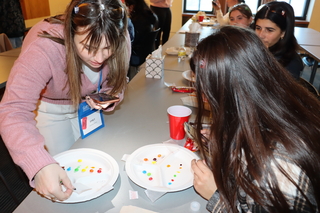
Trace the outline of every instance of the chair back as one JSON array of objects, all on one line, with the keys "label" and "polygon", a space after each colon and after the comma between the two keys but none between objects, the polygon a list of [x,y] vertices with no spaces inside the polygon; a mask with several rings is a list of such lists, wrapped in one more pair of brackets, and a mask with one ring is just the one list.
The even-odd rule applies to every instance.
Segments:
[{"label": "chair back", "polygon": [[3,52],[13,49],[12,45],[9,39],[5,33],[1,33],[0,36],[0,53]]},{"label": "chair back", "polygon": [[148,33],[145,38],[144,43],[144,44],[139,51],[139,55],[134,55],[131,57],[135,57],[136,60],[131,60],[130,63],[131,66],[139,66],[145,62],[147,56],[155,50],[155,42],[158,32],[159,34],[160,28],[157,29]]},{"label": "chair back", "polygon": [[309,91],[315,95],[316,95],[317,98],[319,98],[319,93],[317,89],[312,85],[314,84],[312,84],[303,78],[300,77],[298,81],[301,85],[308,89]]}]

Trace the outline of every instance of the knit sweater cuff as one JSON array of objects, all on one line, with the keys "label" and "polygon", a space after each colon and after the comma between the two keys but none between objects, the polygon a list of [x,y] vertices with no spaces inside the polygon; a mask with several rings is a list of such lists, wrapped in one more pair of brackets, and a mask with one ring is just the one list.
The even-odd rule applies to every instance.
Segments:
[{"label": "knit sweater cuff", "polygon": [[54,160],[54,159],[46,150],[42,148],[41,150],[41,148],[38,150],[34,150],[32,154],[28,155],[26,155],[21,166],[22,170],[23,169],[27,176],[28,177],[30,186],[34,188],[35,187],[34,180],[33,180],[35,175],[44,167],[50,164],[58,163]]}]

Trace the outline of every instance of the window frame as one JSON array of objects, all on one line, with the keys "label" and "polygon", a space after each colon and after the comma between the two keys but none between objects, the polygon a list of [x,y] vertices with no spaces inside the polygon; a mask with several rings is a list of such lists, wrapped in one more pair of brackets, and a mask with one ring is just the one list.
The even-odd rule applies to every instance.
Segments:
[{"label": "window frame", "polygon": [[[303,10],[303,15],[301,16],[296,16],[295,19],[298,20],[306,20],[307,18],[308,13],[309,9],[313,9],[308,7],[311,5],[310,4],[310,1],[312,0],[306,0],[305,5],[304,12]],[[195,14],[199,11],[197,9],[196,11],[190,10],[186,10],[186,4],[187,0],[183,0],[183,13],[186,14]],[[261,4],[262,0],[257,0],[258,2],[258,6],[259,4],[258,8]],[[211,8],[211,11],[205,11],[205,12],[213,14],[213,10]],[[199,0],[199,3],[198,8],[200,8],[200,5],[201,1],[206,1],[204,0]]]},{"label": "window frame", "polygon": [[[183,13],[191,13],[195,14],[200,10],[193,11],[195,10],[186,10],[186,4],[187,6],[186,1],[188,0],[183,0]],[[207,10],[209,11],[204,11],[207,12],[211,12],[211,15],[213,13],[213,9],[210,10],[212,11]],[[198,8],[200,8],[200,4],[201,0],[199,0],[199,3]]]}]

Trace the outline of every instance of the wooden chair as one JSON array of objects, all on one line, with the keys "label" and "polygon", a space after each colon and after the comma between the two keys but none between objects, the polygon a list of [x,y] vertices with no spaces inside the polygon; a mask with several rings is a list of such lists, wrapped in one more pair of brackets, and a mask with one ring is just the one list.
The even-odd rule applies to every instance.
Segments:
[{"label": "wooden chair", "polygon": [[301,85],[308,89],[309,91],[315,95],[316,95],[317,98],[320,99],[320,96],[318,91],[311,83],[304,79],[305,78],[300,77],[298,81]]},{"label": "wooden chair", "polygon": [[13,48],[9,39],[5,33],[1,33],[0,36],[0,52],[3,52],[13,49]]}]

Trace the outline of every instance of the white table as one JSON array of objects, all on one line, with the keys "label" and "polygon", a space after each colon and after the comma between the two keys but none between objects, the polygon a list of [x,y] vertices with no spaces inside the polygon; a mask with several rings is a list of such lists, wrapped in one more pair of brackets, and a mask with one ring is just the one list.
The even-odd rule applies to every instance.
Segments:
[{"label": "white table", "polygon": [[[98,212],[119,213],[122,206],[132,205],[153,211],[166,213],[170,212],[175,213],[182,213],[191,212],[190,207],[191,202],[196,201],[201,204],[201,208],[198,212],[208,212],[205,208],[207,202],[197,194],[192,187],[182,191],[169,193],[160,198],[153,203],[149,199],[145,194],[144,189],[134,183],[128,178],[124,167],[125,163],[121,159],[124,154],[130,154],[139,147],[149,144],[160,143],[169,139],[169,132],[168,119],[166,110],[170,105],[182,104],[180,98],[186,96],[186,94],[180,93],[174,93],[164,85],[164,81],[175,83],[178,85],[188,85],[188,81],[182,77],[182,72],[178,71],[165,71],[163,80],[145,78],[144,69],[142,69],[133,79],[129,84],[123,102],[117,107],[115,111],[105,114],[105,127],[99,130],[85,139],[78,140],[72,148],[94,148],[105,152],[111,155],[118,162],[120,169],[120,175],[115,185],[113,190],[95,199],[83,203],[69,204],[54,203],[41,197],[33,191],[27,197],[17,208],[14,212],[19,213],[31,212],[36,213],[54,213],[58,212],[79,213],[94,213]],[[129,200],[129,190],[138,191],[139,199],[135,200]],[[192,115],[191,119],[195,119]]]},{"label": "white table", "polygon": [[[188,26],[193,22],[190,18],[176,34],[171,37],[163,46],[162,53],[162,54],[167,56],[164,61],[164,70],[183,71],[190,70],[189,60],[188,56],[184,61],[177,63],[178,59],[176,55],[170,55],[166,54],[166,49],[172,47],[179,47],[184,44],[185,38],[185,31],[189,31],[189,30]],[[204,38],[213,33],[217,30],[216,29],[210,26],[203,26],[202,25],[200,34],[199,41]]]},{"label": "white table", "polygon": [[296,38],[299,45],[318,46],[320,46],[320,32],[317,31],[313,29],[309,28],[295,27],[295,31],[294,33]]},{"label": "white table", "polygon": [[309,54],[316,60],[312,68],[312,70],[309,81],[312,85],[317,71],[318,65],[317,61],[318,63],[320,60],[320,32],[310,28],[295,27],[295,36],[300,47]]},{"label": "white table", "polygon": [[16,58],[20,55],[21,49],[21,47],[20,47],[18,48],[17,48],[3,52],[0,53],[0,56],[9,56],[16,57]]},{"label": "white table", "polygon": [[[13,213],[38,212],[54,213],[59,212],[94,213],[98,212],[119,213],[122,206],[134,205],[135,206],[157,212],[169,213],[182,213],[193,212],[190,208],[191,202],[196,201],[200,203],[201,207],[198,212],[207,212],[206,207],[207,201],[197,194],[193,187],[177,192],[167,193],[153,203],[145,194],[145,189],[137,185],[129,179],[125,171],[125,163],[121,160],[124,154],[130,154],[137,149],[145,145],[159,143],[169,140],[169,127],[166,109],[170,106],[183,104],[180,98],[188,95],[181,93],[175,93],[170,89],[164,85],[164,82],[173,83],[180,85],[190,86],[190,82],[183,78],[182,72],[190,69],[189,62],[189,58],[182,62],[178,63],[177,56],[166,55],[164,66],[164,79],[149,79],[145,77],[145,65],[143,64],[139,73],[132,79],[128,85],[123,102],[117,107],[115,111],[104,114],[105,122],[105,127],[84,139],[79,139],[72,147],[72,149],[81,148],[94,148],[105,152],[112,156],[117,162],[120,168],[120,174],[113,190],[95,199],[83,203],[69,204],[54,203],[46,199],[42,198],[34,191],[30,193],[27,197],[17,208]],[[185,35],[177,33],[163,46],[163,55],[166,49],[173,46],[178,47],[183,44]],[[139,199],[135,200],[129,200],[129,190],[138,191]],[[205,27],[203,33],[200,37],[212,33],[214,29],[210,27]],[[194,114],[193,114],[189,120],[194,120]],[[190,22],[184,25],[185,28]]]},{"label": "white table", "polygon": [[318,62],[320,62],[320,46],[314,46],[304,45],[300,45],[302,49],[303,49],[311,55],[315,60],[314,64],[312,68],[312,70],[309,81],[312,85],[318,68]]}]

